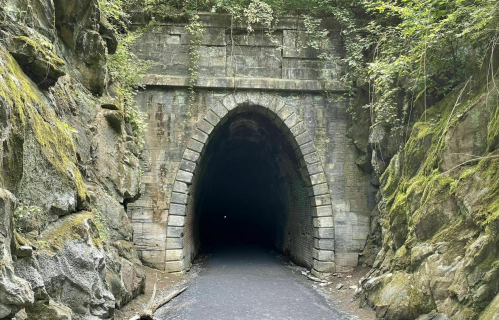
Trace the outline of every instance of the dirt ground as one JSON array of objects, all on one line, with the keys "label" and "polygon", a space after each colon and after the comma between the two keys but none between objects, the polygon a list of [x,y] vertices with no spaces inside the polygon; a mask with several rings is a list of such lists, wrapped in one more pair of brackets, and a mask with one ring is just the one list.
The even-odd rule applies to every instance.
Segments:
[{"label": "dirt ground", "polygon": [[199,260],[190,271],[184,274],[178,273],[170,274],[172,273],[165,273],[145,266],[146,276],[146,282],[145,293],[139,296],[121,309],[115,311],[115,320],[127,320],[140,313],[148,304],[152,295],[155,283],[157,282],[156,289],[156,294],[155,301],[156,301],[174,291],[182,288],[188,285],[191,280],[197,277],[203,262]]},{"label": "dirt ground", "polygon": [[[318,290],[322,289],[332,299],[328,299],[335,307],[349,314],[357,317],[363,320],[375,320],[376,318],[374,310],[368,307],[360,308],[358,300],[352,301],[353,296],[359,283],[359,280],[369,272],[371,268],[359,268],[350,273],[339,273],[327,278],[327,285],[322,287],[320,284],[316,285]],[[336,288],[339,284],[343,285],[340,290]]]},{"label": "dirt ground", "polygon": [[[350,273],[340,273],[329,276],[324,282],[319,282],[315,281],[309,277],[310,273],[304,268],[297,266],[281,255],[276,257],[294,271],[300,273],[305,277],[309,278],[310,283],[328,302],[333,307],[353,316],[354,319],[369,320],[376,320],[375,313],[371,308],[359,308],[359,301],[352,301],[353,295],[360,279],[371,269],[367,268],[360,268]],[[146,274],[147,276],[145,294],[142,294],[120,310],[116,310],[115,320],[127,320],[139,313],[148,303],[152,294],[154,285],[158,278],[157,287],[156,301],[174,291],[187,286],[189,282],[196,278],[203,269],[203,265],[208,257],[204,255],[201,259],[197,259],[190,271],[184,274],[170,274],[146,267]],[[340,289],[336,289],[340,283],[343,285]]]}]

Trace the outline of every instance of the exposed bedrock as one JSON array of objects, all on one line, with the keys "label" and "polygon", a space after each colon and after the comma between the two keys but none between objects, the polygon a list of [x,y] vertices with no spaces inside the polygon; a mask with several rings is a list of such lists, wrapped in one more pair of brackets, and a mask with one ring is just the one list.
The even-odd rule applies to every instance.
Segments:
[{"label": "exposed bedrock", "polygon": [[[144,290],[145,274],[132,242],[132,229],[123,204],[139,196],[140,174],[136,139],[127,135],[123,109],[115,97],[95,95],[103,94],[107,81],[107,54],[116,51],[117,39],[110,26],[101,15],[97,1],[36,1],[21,22],[15,13],[26,5],[25,1],[0,1],[4,9],[1,13],[3,23],[0,32],[5,45],[0,47],[0,189],[0,319],[11,319],[15,314],[24,319],[111,319],[116,308],[124,305]],[[114,110],[109,110],[110,103],[115,106]]]}]

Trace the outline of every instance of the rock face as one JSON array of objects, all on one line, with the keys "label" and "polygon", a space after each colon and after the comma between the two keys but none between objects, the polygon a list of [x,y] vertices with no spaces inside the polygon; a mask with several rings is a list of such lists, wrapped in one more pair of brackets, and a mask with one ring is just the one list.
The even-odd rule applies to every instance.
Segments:
[{"label": "rock face", "polygon": [[55,0],[55,26],[64,42],[76,55],[76,59],[72,59],[73,67],[80,73],[82,82],[92,91],[99,94],[103,92],[107,77],[106,57],[108,52],[111,54],[116,51],[117,43],[117,39],[108,22],[102,17],[97,0],[87,0],[83,1],[75,0]]},{"label": "rock face", "polygon": [[[117,40],[112,28],[100,13],[98,1],[43,0],[32,3],[29,10],[25,10],[26,1],[2,1],[0,33],[4,42],[0,49],[0,194],[0,319],[10,319],[18,312],[28,319],[112,319],[115,308],[125,304],[144,290],[145,275],[132,242],[132,229],[127,215],[124,210],[124,203],[139,196],[140,177],[136,139],[127,136],[122,108],[117,102],[114,110],[102,107],[104,101],[117,101],[114,97],[95,97],[104,91],[107,80],[107,54],[116,52]],[[26,12],[22,18],[15,12]]]},{"label": "rock face", "polygon": [[[497,87],[480,77],[473,86],[458,89],[428,111],[427,120],[415,123],[410,138],[401,151],[393,157],[380,180],[381,184],[375,217],[381,222],[372,228],[366,251],[379,244],[381,249],[372,263],[373,269],[365,278],[357,295],[362,304],[374,307],[379,318],[388,319],[497,319],[499,312],[499,241],[497,235],[499,220],[497,202],[499,198],[497,147],[498,132],[499,94]],[[456,103],[461,89],[467,97]]]},{"label": "rock face", "polygon": [[14,232],[13,227],[13,215],[15,206],[17,201],[13,194],[4,189],[0,189],[0,319],[14,314],[19,310],[34,303],[34,294],[28,282],[21,278],[17,277],[14,273],[14,269],[12,264],[11,247],[14,241],[13,236]]}]

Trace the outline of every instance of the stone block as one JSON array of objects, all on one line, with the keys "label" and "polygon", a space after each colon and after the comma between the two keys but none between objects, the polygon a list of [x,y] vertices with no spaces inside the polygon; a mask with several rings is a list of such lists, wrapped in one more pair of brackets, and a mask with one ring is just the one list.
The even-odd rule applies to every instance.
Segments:
[{"label": "stone block", "polygon": [[197,128],[208,135],[213,131],[214,127],[213,125],[208,122],[204,119],[203,119],[199,121],[197,125]]},{"label": "stone block", "polygon": [[313,185],[310,189],[310,196],[316,196],[329,194],[329,189],[327,184],[325,183],[323,184]]},{"label": "stone block", "polygon": [[349,201],[341,200],[336,200],[332,202],[332,206],[335,212],[349,212],[350,210],[350,203]]},{"label": "stone block", "polygon": [[227,71],[226,76],[232,77],[245,78],[251,77],[258,78],[268,78],[279,79],[282,75],[282,68],[281,70],[282,58],[281,53],[274,48],[256,47],[236,47],[233,52],[231,47],[227,47]]},{"label": "stone block", "polygon": [[315,228],[314,231],[314,238],[321,239],[334,239],[335,237],[335,233],[334,228]]},{"label": "stone block", "polygon": [[140,223],[140,228],[142,224],[143,223],[149,223],[154,222],[153,211],[148,208],[134,208],[131,212],[131,217],[132,223]]},{"label": "stone block", "polygon": [[300,146],[307,143],[312,141],[312,136],[311,138],[310,134],[306,131],[301,134],[296,136],[296,141]]},{"label": "stone block", "polygon": [[314,248],[313,251],[313,258],[316,260],[321,261],[334,262],[335,253],[334,251],[319,249]]},{"label": "stone block", "polygon": [[283,58],[295,58],[314,59],[318,59],[318,52],[317,50],[306,45],[308,40],[306,32],[302,31],[288,30],[283,30]]},{"label": "stone block", "polygon": [[183,261],[168,261],[164,263],[164,268],[163,270],[168,273],[182,272],[183,270]]},{"label": "stone block", "polygon": [[176,238],[183,237],[184,233],[184,228],[182,227],[173,227],[169,226],[168,228],[167,226],[166,234],[168,238]]},{"label": "stone block", "polygon": [[277,117],[283,122],[289,117],[293,114],[293,112],[292,108],[286,106],[282,108],[277,112]]},{"label": "stone block", "polygon": [[184,182],[179,181],[175,181],[173,191],[175,191],[181,193],[187,193],[189,188],[187,184]]},{"label": "stone block", "polygon": [[194,139],[202,143],[206,143],[206,142],[208,139],[208,134],[198,129],[196,129],[193,134],[192,137]]},{"label": "stone block", "polygon": [[[179,181],[189,184],[192,182],[193,174],[189,172],[180,170],[179,169],[176,176],[176,180]],[[177,191],[179,190],[174,190]]]},{"label": "stone block", "polygon": [[[187,194],[182,193],[178,193],[174,192],[172,194],[171,201],[172,203],[185,205],[187,202],[188,197]],[[170,207],[170,213],[172,212]]]},{"label": "stone block", "polygon": [[322,164],[319,162],[316,163],[304,166],[309,175],[311,176],[319,173],[323,173]]},{"label": "stone block", "polygon": [[299,146],[298,140],[297,142],[297,137],[306,132],[307,132],[307,128],[304,122],[303,121],[299,123],[292,128],[290,130],[291,135],[292,133],[293,138]]},{"label": "stone block", "polygon": [[165,26],[164,32],[168,33],[169,34],[183,35],[187,35],[190,33],[182,26]]},{"label": "stone block", "polygon": [[192,138],[191,138],[187,146],[188,149],[193,150],[199,153],[201,153],[204,147],[204,144]]},{"label": "stone block", "polygon": [[269,109],[272,104],[273,104],[276,97],[276,96],[271,94],[267,94],[263,93],[265,94],[261,94],[260,100],[259,102],[261,106],[267,109]]},{"label": "stone block", "polygon": [[306,29],[303,18],[299,16],[282,16],[284,17],[280,17],[278,22],[276,26],[275,25],[276,30],[306,30]]},{"label": "stone block", "polygon": [[223,104],[219,101],[212,106],[211,110],[220,118],[221,118],[225,117],[228,113],[228,111]]},{"label": "stone block", "polygon": [[312,141],[300,146],[299,145],[300,156],[304,156],[308,154],[316,151],[316,149],[314,144]]},{"label": "stone block", "polygon": [[364,240],[366,239],[369,232],[369,226],[367,225],[354,225],[352,228],[352,239],[355,240]]},{"label": "stone block", "polygon": [[304,155],[304,159],[306,164],[309,165],[316,163],[318,163],[320,159],[319,158],[319,154],[318,156],[317,152],[314,152]]},{"label": "stone block", "polygon": [[333,217],[320,217],[316,218],[313,218],[313,224],[315,228],[330,228],[334,227],[334,222]]},{"label": "stone block", "polygon": [[298,116],[294,113],[290,115],[284,122],[288,129],[294,128],[293,127],[297,124],[298,124],[300,120]]},{"label": "stone block", "polygon": [[217,116],[213,111],[209,110],[206,114],[204,118],[205,120],[215,127],[220,121],[220,117]]},{"label": "stone block", "polygon": [[141,259],[145,265],[158,269],[163,271],[165,267],[164,265],[165,259],[165,250],[161,250],[157,251],[141,251]]},{"label": "stone block", "polygon": [[314,209],[316,209],[314,213],[316,217],[332,217],[333,215],[332,209],[330,205],[327,205],[323,206],[319,206]]},{"label": "stone block", "polygon": [[341,69],[340,67],[329,61],[319,60],[313,60],[290,58],[284,58],[282,66],[282,79],[306,80],[327,79],[338,79],[340,75]]},{"label": "stone block", "polygon": [[314,269],[320,272],[327,273],[333,273],[336,271],[336,267],[335,262],[323,261],[319,261],[315,259],[314,258],[313,265],[313,269]]},{"label": "stone block", "polygon": [[197,152],[189,149],[186,149],[184,152],[183,159],[193,162],[197,162],[199,160],[200,156],[201,155]]},{"label": "stone block", "polygon": [[235,46],[266,47],[278,47],[282,45],[282,33],[275,34],[271,37],[265,34],[257,33],[249,35],[232,35],[231,37],[234,42]]},{"label": "stone block", "polygon": [[226,51],[225,47],[212,47],[200,46],[198,50],[199,50],[199,64],[198,71],[201,77],[222,77],[226,76],[226,70],[227,60]]},{"label": "stone block", "polygon": [[226,96],[221,102],[225,107],[228,111],[234,110],[237,106],[238,105],[235,99],[233,94],[230,94]]},{"label": "stone block", "polygon": [[200,16],[200,20],[205,28],[221,28],[228,29],[231,25],[231,17],[229,14],[211,13],[201,13],[201,11],[198,15]]},{"label": "stone block", "polygon": [[[203,46],[226,46],[226,39],[225,28],[215,28],[211,27],[209,28],[205,28],[202,35],[200,44]],[[181,41],[182,45],[189,45],[192,39],[192,35],[188,34],[182,34]]]},{"label": "stone block", "polygon": [[315,207],[315,206],[330,205],[331,203],[331,197],[328,195],[319,195],[321,196],[317,196],[311,197],[311,205]]},{"label": "stone block", "polygon": [[167,238],[166,243],[166,249],[182,249],[184,245],[184,239],[182,238]]},{"label": "stone block", "polygon": [[165,251],[165,261],[181,261],[183,258],[183,250],[181,249],[170,249]]},{"label": "stone block", "polygon": [[269,107],[270,112],[271,110],[277,117],[277,114],[280,110],[286,106],[285,103],[285,101],[281,98],[280,97],[276,97],[273,102]]},{"label": "stone block", "polygon": [[338,272],[347,272],[352,270],[358,263],[358,253],[352,252],[354,253],[342,252],[336,252],[336,261],[338,269]]},{"label": "stone block", "polygon": [[323,184],[321,183],[326,183],[327,181],[326,175],[322,172],[315,174],[310,176],[310,180],[312,185]]},{"label": "stone block", "polygon": [[311,275],[317,278],[321,279],[325,279],[330,273],[328,273],[320,272],[312,268],[310,271],[311,271]]},{"label": "stone block", "polygon": [[165,250],[166,235],[166,231],[164,227],[160,224],[156,223],[143,223],[140,229],[138,228],[134,228],[134,243],[137,249],[146,251]]},{"label": "stone block", "polygon": [[169,212],[171,216],[172,215],[185,216],[186,214],[186,205],[184,204],[180,204],[172,203],[170,206]]},{"label": "stone block", "polygon": [[177,227],[183,227],[185,224],[185,217],[183,216],[178,216],[170,215],[168,218],[168,226]]},{"label": "stone block", "polygon": [[315,238],[314,241],[314,247],[318,249],[329,250],[334,251],[335,247],[335,243],[334,239],[321,239]]}]

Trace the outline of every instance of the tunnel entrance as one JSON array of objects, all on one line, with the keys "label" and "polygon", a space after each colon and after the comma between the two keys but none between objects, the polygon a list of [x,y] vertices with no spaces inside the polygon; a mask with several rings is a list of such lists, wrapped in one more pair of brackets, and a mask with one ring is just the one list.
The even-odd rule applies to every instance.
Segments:
[{"label": "tunnel entrance", "polygon": [[196,256],[200,249],[222,245],[238,245],[255,244],[276,249],[288,255],[296,262],[307,267],[312,267],[314,239],[313,217],[308,185],[300,173],[300,163],[294,149],[281,129],[268,117],[256,112],[246,111],[231,115],[226,122],[218,126],[212,133],[194,175],[187,210],[185,225],[185,257],[189,262]]}]

